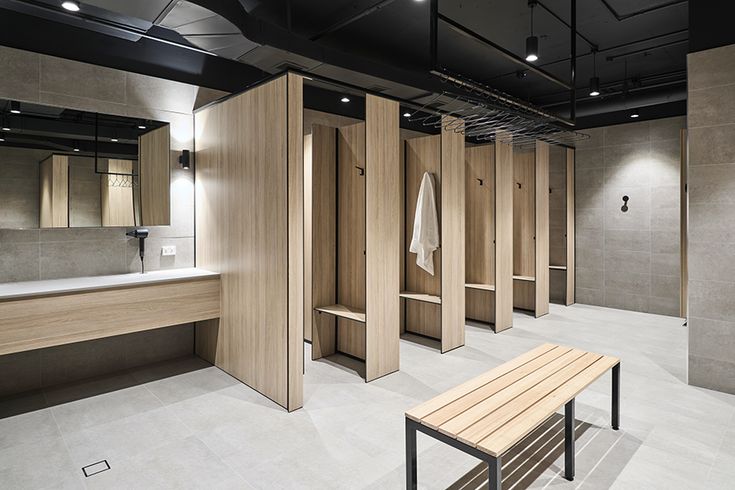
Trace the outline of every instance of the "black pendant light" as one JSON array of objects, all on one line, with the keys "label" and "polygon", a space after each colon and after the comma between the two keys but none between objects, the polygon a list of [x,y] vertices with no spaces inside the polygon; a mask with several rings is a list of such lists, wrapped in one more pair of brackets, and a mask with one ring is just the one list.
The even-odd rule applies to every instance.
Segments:
[{"label": "black pendant light", "polygon": [[536,2],[534,1],[529,1],[529,6],[531,9],[531,35],[526,38],[526,55],[525,59],[529,62],[534,62],[538,60],[539,56],[539,41],[538,37],[533,34],[533,17],[534,9]]},{"label": "black pendant light", "polygon": [[595,48],[593,51],[593,76],[590,80],[590,89],[589,96],[595,97],[600,95],[600,83],[599,78],[596,73],[596,55],[597,51]]}]

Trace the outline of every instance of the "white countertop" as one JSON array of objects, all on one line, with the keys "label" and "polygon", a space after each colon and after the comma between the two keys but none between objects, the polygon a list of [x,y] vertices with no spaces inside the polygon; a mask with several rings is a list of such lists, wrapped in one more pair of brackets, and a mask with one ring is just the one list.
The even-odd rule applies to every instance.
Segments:
[{"label": "white countertop", "polygon": [[152,271],[143,274],[136,273],[44,280],[8,283],[0,283],[0,301],[53,294],[69,293],[120,287],[122,286],[148,284],[206,277],[216,277],[220,274],[196,268],[186,268],[184,269],[176,269]]}]

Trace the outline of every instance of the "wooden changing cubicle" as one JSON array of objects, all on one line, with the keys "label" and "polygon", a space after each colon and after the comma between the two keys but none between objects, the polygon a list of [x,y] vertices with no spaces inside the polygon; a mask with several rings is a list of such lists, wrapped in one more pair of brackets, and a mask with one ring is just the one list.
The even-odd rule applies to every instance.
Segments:
[{"label": "wooden changing cubicle", "polygon": [[365,380],[370,381],[399,370],[400,296],[400,173],[399,106],[397,102],[368,94],[365,98],[365,120],[336,127],[314,124],[306,145],[306,221],[307,225],[306,262],[307,289],[305,311],[313,361],[339,352],[365,362]]},{"label": "wooden changing cubicle", "polygon": [[550,146],[549,169],[549,241],[550,301],[566,305],[572,305],[575,301],[575,285],[574,218],[574,198],[575,194],[574,175],[575,149],[556,145]]},{"label": "wooden changing cubicle", "polygon": [[493,324],[496,333],[512,327],[513,309],[513,147],[509,136],[499,134],[494,144],[470,146],[465,149],[465,197],[466,201],[465,216],[466,224],[465,273],[466,318]]},{"label": "wooden changing cubicle", "polygon": [[549,144],[537,140],[532,147],[516,148],[514,152],[513,177],[514,181],[513,190],[513,307],[533,311],[537,318],[549,313]]},{"label": "wooden changing cubicle", "polygon": [[[403,272],[401,297],[403,302],[402,315],[402,331],[440,340],[442,353],[464,345],[465,339],[465,308],[464,288],[465,266],[464,256],[465,242],[465,202],[464,195],[465,169],[463,160],[464,146],[464,137],[460,120],[444,116],[441,134],[405,139],[404,144],[404,174],[403,205],[404,209],[402,251]],[[434,276],[415,264],[417,255],[409,251],[412,238],[418,197],[424,172],[430,173],[433,179],[440,232],[440,246],[433,254]]]}]

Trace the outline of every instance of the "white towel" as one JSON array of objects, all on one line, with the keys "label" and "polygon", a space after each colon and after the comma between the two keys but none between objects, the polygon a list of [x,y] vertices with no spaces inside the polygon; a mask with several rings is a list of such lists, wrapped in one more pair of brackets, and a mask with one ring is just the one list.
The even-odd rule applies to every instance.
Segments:
[{"label": "white towel", "polygon": [[435,192],[433,177],[430,173],[425,172],[422,179],[417,201],[412,240],[409,247],[410,252],[417,254],[416,263],[420,267],[427,271],[430,274],[434,276],[433,253],[440,245],[439,226],[437,215]]}]

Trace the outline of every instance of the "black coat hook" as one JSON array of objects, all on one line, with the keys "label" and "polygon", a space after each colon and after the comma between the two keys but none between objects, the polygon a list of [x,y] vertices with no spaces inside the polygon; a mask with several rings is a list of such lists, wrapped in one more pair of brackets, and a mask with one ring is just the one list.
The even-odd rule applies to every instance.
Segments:
[{"label": "black coat hook", "polygon": [[622,198],[624,203],[622,207],[621,206],[621,211],[625,213],[626,212],[629,210],[628,204],[627,204],[629,200],[629,196],[625,195]]},{"label": "black coat hook", "polygon": [[362,176],[366,173],[365,172],[364,168],[358,166],[354,166],[359,170],[359,175]]},{"label": "black coat hook", "polygon": [[523,188],[522,187],[522,184],[519,182],[516,183],[519,189]]},{"label": "black coat hook", "polygon": [[478,181],[480,186],[484,185],[483,184],[483,179],[481,179],[477,178],[476,180]]}]

